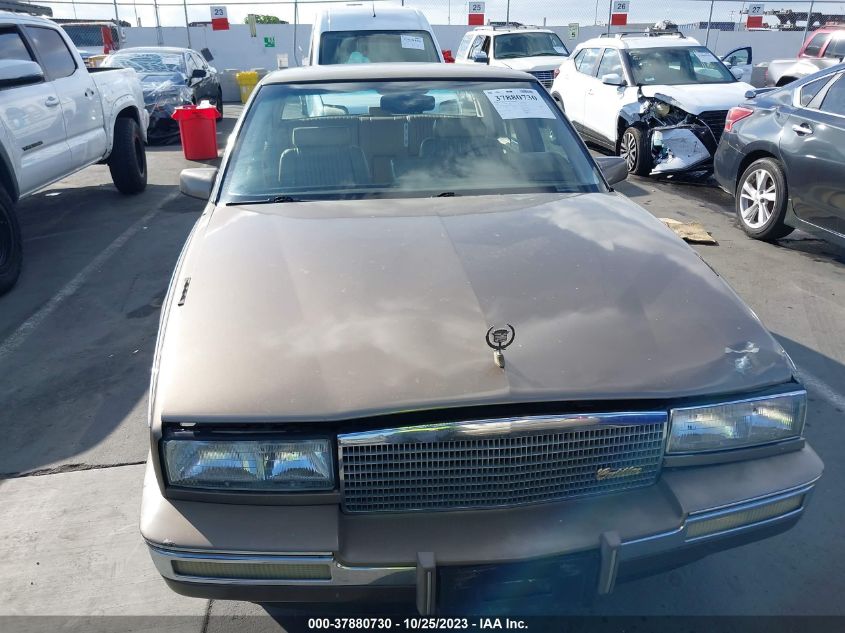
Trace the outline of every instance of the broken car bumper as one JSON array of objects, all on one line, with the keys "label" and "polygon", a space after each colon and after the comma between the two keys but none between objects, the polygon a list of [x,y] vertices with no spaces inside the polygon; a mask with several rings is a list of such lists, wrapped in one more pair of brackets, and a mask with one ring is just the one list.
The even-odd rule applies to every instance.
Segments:
[{"label": "broken car bumper", "polygon": [[[163,496],[148,462],[140,527],[156,567],[172,589],[187,596],[258,601],[322,601],[415,597],[422,613],[433,613],[442,600],[436,587],[467,574],[484,579],[483,569],[516,570],[517,574],[532,574],[541,567],[595,563],[587,582],[589,591],[608,594],[618,581],[674,567],[713,552],[762,538],[790,528],[801,516],[824,466],[813,450],[807,445],[799,450],[735,463],[664,469],[656,485],[615,494],[498,510],[364,515],[344,514],[338,505],[244,505],[170,499]],[[496,594],[496,581],[472,595]],[[485,576],[501,580],[504,571]]]}]

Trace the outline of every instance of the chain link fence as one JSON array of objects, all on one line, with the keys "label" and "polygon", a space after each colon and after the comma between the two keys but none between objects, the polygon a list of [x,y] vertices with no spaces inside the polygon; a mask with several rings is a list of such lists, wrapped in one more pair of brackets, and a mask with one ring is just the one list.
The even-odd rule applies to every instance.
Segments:
[{"label": "chain link fence", "polygon": [[[187,23],[199,24],[210,21],[210,6],[222,5],[227,6],[229,21],[243,24],[249,13],[272,16],[286,22],[310,23],[316,12],[333,3],[284,0],[280,2],[267,0],[225,2],[221,1],[138,0],[133,2],[102,0],[60,0],[41,2],[36,0],[31,3],[49,7],[55,18],[67,20],[119,20],[126,26],[183,26]],[[676,0],[670,4],[660,0],[630,0],[627,28],[637,28],[667,19],[682,28],[705,28],[709,20],[712,28],[720,30],[743,30],[749,6],[754,3],[729,0]],[[530,0],[485,0],[485,20],[510,21],[534,25],[559,26],[607,26],[610,0],[584,0],[580,2],[553,2],[540,3]],[[845,23],[845,2],[832,0],[799,2],[792,0],[762,0],[765,6],[763,20],[766,29],[803,30],[811,10],[815,26],[834,21]],[[433,25],[467,25],[468,3],[458,0],[407,0],[403,2],[391,2],[421,9]],[[338,0],[334,4],[348,4],[351,0]],[[371,2],[376,7],[385,0]],[[354,0],[360,4],[371,4],[362,0]]]}]

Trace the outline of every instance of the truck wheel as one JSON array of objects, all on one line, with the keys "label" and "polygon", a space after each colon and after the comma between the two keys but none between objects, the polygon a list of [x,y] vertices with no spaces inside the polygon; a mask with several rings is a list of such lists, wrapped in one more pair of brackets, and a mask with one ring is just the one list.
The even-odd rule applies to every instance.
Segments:
[{"label": "truck wheel", "polygon": [[787,207],[787,188],[784,173],[779,163],[773,159],[763,158],[752,163],[743,173],[739,180],[735,196],[736,213],[742,228],[746,234],[753,238],[767,241],[779,239],[795,230],[783,223]]},{"label": "truck wheel", "polygon": [[653,165],[650,148],[648,142],[647,135],[641,127],[631,126],[626,129],[620,141],[619,155],[625,159],[628,172],[640,176],[648,176],[651,172]]},{"label": "truck wheel", "polygon": [[128,117],[121,117],[116,120],[114,134],[114,145],[108,163],[111,175],[116,188],[122,193],[127,194],[139,193],[145,189],[147,181],[147,167],[144,143],[140,129],[136,121]]},{"label": "truck wheel", "polygon": [[4,294],[14,286],[20,274],[22,265],[22,240],[19,225],[15,211],[15,205],[5,190],[0,186],[0,295]]}]

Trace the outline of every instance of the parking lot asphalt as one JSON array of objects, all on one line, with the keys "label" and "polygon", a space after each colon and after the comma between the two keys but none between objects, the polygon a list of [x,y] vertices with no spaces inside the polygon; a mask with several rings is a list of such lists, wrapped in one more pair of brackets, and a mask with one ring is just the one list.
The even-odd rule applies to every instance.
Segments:
[{"label": "parking lot asphalt", "polygon": [[[160,307],[174,262],[204,204],[178,194],[178,171],[194,164],[183,159],[178,145],[148,150],[149,186],[143,195],[124,198],[113,189],[106,166],[94,166],[22,202],[19,209],[24,239],[25,265],[20,284],[0,301],[0,545],[0,616],[53,615],[184,615],[168,629],[212,631],[233,623],[243,630],[289,629],[291,615],[317,611],[183,598],[169,591],[152,567],[137,529],[142,473],[148,447],[146,421],[147,389]],[[796,528],[780,536],[711,557],[670,573],[618,586],[614,593],[575,613],[666,615],[717,614],[740,615],[843,615],[845,606],[840,598],[845,551],[841,522],[845,498],[845,432],[845,251],[799,232],[775,245],[747,240],[732,216],[732,200],[708,181],[631,179],[617,188],[657,216],[702,223],[719,244],[695,247],[707,263],[733,287],[791,354],[810,393],[806,435],[827,468],[806,514]],[[228,105],[219,138],[221,148],[241,107]],[[350,614],[352,606],[330,606],[325,612]],[[274,619],[249,620],[248,616],[268,614]],[[140,618],[137,629],[149,628]]]}]

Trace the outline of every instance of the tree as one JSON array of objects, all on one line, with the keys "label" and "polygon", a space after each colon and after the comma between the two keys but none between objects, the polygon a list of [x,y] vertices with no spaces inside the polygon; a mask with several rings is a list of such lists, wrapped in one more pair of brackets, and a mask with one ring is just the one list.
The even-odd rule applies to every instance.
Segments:
[{"label": "tree", "polygon": [[[287,22],[282,20],[276,16],[268,15],[255,15],[256,24],[287,24]],[[249,15],[245,20],[245,24],[249,24]]]}]

